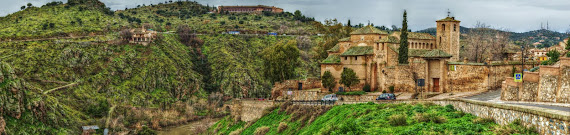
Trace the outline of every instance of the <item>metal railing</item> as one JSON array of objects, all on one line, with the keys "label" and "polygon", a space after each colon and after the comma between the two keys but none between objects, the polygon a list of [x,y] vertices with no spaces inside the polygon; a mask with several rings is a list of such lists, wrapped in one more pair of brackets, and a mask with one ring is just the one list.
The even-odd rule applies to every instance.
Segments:
[{"label": "metal railing", "polygon": [[276,100],[273,102],[291,102],[292,104],[303,105],[335,105],[336,101],[332,101],[316,100]]}]

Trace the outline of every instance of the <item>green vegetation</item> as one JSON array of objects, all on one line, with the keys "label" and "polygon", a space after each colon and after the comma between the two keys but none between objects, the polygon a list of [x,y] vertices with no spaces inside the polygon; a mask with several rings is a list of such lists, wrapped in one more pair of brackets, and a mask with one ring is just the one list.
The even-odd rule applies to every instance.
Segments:
[{"label": "green vegetation", "polygon": [[330,71],[325,71],[323,75],[321,76],[322,84],[323,87],[329,89],[332,93],[332,89],[336,86],[336,82]]},{"label": "green vegetation", "polygon": [[236,130],[241,128],[244,129],[240,134],[251,134],[261,127],[268,128],[267,135],[280,134],[299,134],[303,135],[322,134],[538,134],[533,131],[528,129],[516,122],[509,125],[501,126],[495,124],[493,120],[478,118],[474,115],[468,114],[455,110],[452,105],[441,106],[430,103],[400,104],[380,104],[369,103],[365,104],[356,104],[335,106],[331,109],[314,109],[315,111],[305,108],[304,112],[300,112],[301,106],[291,105],[283,105],[257,120],[248,124],[243,124],[243,122],[231,122],[230,116],[217,123],[208,130],[210,134],[228,134],[230,128]]},{"label": "green vegetation", "polygon": [[407,20],[407,14],[406,10],[404,10],[402,26],[400,37],[400,42],[398,59],[398,63],[401,64],[408,64],[408,37]]},{"label": "green vegetation", "polygon": [[[78,3],[73,5],[69,4],[52,4],[40,7],[29,7],[24,10],[8,15],[4,17],[0,17],[0,39],[28,39],[54,37],[65,37],[73,35],[76,36],[87,35],[91,33],[101,34],[118,30],[122,26],[128,25],[127,21],[125,21],[117,17],[108,14],[104,4],[100,3],[96,7],[92,4],[82,3]],[[102,5],[103,9],[99,9]]]},{"label": "green vegetation", "polygon": [[550,58],[547,60],[542,62],[541,64],[544,65],[552,65],[558,62],[559,61],[560,53],[556,50],[553,50],[549,51],[546,55]]},{"label": "green vegetation", "polygon": [[352,69],[348,68],[344,68],[344,69],[341,74],[341,78],[340,83],[349,88],[347,89],[350,90],[350,87],[359,83],[360,83],[360,81],[358,77],[354,71]]},{"label": "green vegetation", "polygon": [[288,41],[282,41],[270,47],[264,49],[261,54],[264,61],[264,76],[268,78],[272,83],[276,82],[280,82],[286,80],[291,79],[295,77],[295,69],[299,66],[300,62],[299,61],[299,57],[300,53],[295,40],[290,40]]},{"label": "green vegetation", "polygon": [[349,92],[337,92],[334,94],[341,95],[364,95],[367,93],[364,91],[351,91]]}]

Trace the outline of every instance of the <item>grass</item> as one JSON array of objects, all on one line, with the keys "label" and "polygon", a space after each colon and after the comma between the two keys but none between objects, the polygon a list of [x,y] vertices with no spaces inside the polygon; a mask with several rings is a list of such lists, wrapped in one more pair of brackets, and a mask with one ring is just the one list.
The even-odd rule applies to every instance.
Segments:
[{"label": "grass", "polygon": [[337,92],[336,95],[364,95],[367,93],[363,91],[351,91],[349,92]]},{"label": "grass", "polygon": [[[250,126],[244,125],[245,130],[240,134],[253,134],[255,130],[261,127],[268,127],[267,135],[280,134],[299,134],[303,135],[324,134],[484,134],[536,134],[536,132],[528,129],[516,122],[509,125],[503,126],[498,125],[492,120],[479,118],[473,115],[464,113],[456,110],[451,105],[443,106],[432,104],[370,104],[358,104],[342,105],[336,106],[322,114],[317,113],[315,119],[306,119],[305,115],[297,115],[288,111],[299,112],[294,110],[295,106],[283,106],[262,117]],[[217,134],[224,134],[231,131],[225,131]],[[283,108],[287,108],[283,113]],[[307,122],[303,126],[302,122]]]}]

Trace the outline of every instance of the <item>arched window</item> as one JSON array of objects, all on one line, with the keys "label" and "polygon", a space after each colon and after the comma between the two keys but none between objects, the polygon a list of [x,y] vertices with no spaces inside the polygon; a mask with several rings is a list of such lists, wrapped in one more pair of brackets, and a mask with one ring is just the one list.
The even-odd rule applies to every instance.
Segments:
[{"label": "arched window", "polygon": [[445,24],[442,24],[443,31],[445,31],[446,27],[445,29]]},{"label": "arched window", "polygon": [[455,32],[457,27],[456,24],[454,24],[454,30]]}]

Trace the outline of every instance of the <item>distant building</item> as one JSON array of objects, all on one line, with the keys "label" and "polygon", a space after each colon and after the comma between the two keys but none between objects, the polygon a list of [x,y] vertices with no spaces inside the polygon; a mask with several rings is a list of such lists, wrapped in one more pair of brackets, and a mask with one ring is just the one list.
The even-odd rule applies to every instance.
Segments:
[{"label": "distant building", "polygon": [[227,11],[231,13],[261,13],[265,11],[275,13],[282,13],[284,9],[273,6],[258,5],[256,6],[219,6],[218,8],[218,12],[225,12]]},{"label": "distant building", "polygon": [[149,44],[156,38],[157,34],[157,32],[150,29],[145,29],[144,26],[142,28],[132,29],[130,30],[133,35],[132,35],[130,39],[126,39],[131,43],[140,44],[145,45],[145,46]]},{"label": "distant building", "polygon": [[240,33],[240,31],[229,31],[228,34],[239,35]]}]

